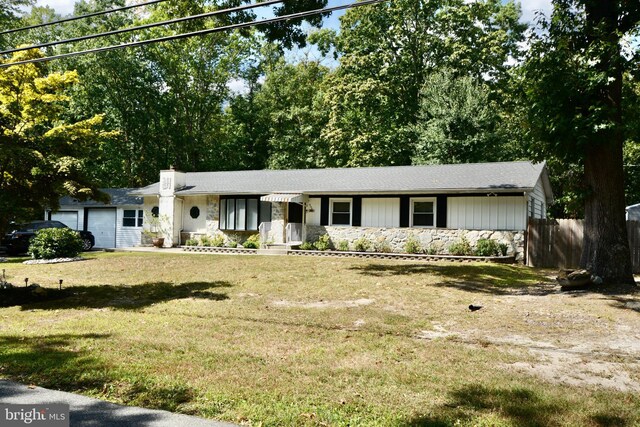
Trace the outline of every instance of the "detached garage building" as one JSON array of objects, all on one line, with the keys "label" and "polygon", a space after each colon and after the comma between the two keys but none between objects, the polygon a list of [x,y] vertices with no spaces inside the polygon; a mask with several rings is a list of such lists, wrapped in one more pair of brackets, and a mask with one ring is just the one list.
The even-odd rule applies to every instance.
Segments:
[{"label": "detached garage building", "polygon": [[110,202],[106,204],[92,200],[80,201],[67,196],[60,199],[60,209],[55,212],[49,210],[45,212],[45,219],[60,221],[72,229],[90,231],[95,236],[95,248],[116,248],[138,246],[140,245],[143,220],[143,199],[127,194],[134,189],[126,188],[100,190],[110,195]]}]

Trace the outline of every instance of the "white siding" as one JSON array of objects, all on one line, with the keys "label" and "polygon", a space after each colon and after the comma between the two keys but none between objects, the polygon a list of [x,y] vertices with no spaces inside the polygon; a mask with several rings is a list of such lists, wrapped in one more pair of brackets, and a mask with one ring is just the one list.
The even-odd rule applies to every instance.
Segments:
[{"label": "white siding", "polygon": [[447,227],[455,229],[473,229],[478,230],[483,229],[506,230],[522,230],[526,229],[526,201],[524,197],[514,196],[507,197],[449,197],[447,208]]},{"label": "white siding", "polygon": [[148,213],[151,212],[154,207],[159,207],[159,202],[158,197],[154,196],[149,196],[151,197],[144,197],[143,200],[143,207],[144,211]]},{"label": "white siding", "polygon": [[529,195],[528,201],[529,203],[529,210],[527,214],[528,217],[537,218],[546,218],[546,198],[544,190],[544,187],[542,183],[542,179],[539,179],[536,184],[533,190]]},{"label": "white siding", "polygon": [[[193,197],[184,197],[183,208],[183,229],[185,232],[206,233],[207,200],[207,196],[195,196]],[[191,217],[190,213],[191,207],[197,207],[199,210],[199,216],[195,219]]]},{"label": "white siding", "polygon": [[308,203],[306,215],[306,225],[320,225],[321,198],[309,198]]},{"label": "white siding", "polygon": [[116,228],[116,248],[122,248],[127,247],[140,246],[141,242],[141,235],[142,227],[137,227],[137,220],[135,227],[123,227],[124,210],[134,210],[138,211],[143,210],[143,206],[139,205],[134,206],[125,206],[117,209]]},{"label": "white siding", "polygon": [[362,198],[362,227],[399,227],[400,223],[399,215],[400,211],[400,198]]}]

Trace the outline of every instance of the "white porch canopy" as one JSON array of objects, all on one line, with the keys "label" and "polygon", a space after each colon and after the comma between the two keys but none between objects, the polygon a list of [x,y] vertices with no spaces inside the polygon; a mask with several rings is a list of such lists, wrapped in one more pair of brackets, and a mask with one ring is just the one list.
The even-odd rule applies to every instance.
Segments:
[{"label": "white porch canopy", "polygon": [[261,197],[260,200],[270,202],[279,202],[298,203],[303,204],[304,200],[303,194],[297,193],[273,193]]}]

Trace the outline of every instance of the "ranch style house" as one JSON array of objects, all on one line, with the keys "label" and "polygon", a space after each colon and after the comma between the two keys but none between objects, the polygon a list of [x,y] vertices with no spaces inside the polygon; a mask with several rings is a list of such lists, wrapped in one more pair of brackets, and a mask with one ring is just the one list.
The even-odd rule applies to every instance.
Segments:
[{"label": "ranch style house", "polygon": [[442,249],[464,237],[473,245],[479,238],[489,238],[508,245],[509,254],[523,260],[525,234],[529,218],[545,218],[547,207],[553,200],[546,164],[521,161],[469,164],[285,170],[262,170],[206,172],[182,172],[172,169],[160,171],[160,182],[129,192],[130,196],[143,198],[143,211],[154,212],[165,222],[165,246],[181,245],[188,239],[221,234],[227,239],[241,242],[252,234],[260,233],[262,243],[267,242],[272,246],[295,247],[305,241],[313,241],[327,233],[335,244],[346,239],[351,246],[356,239],[364,237],[370,240],[385,239],[393,251],[401,252],[408,237],[417,238],[425,249],[436,245]]}]

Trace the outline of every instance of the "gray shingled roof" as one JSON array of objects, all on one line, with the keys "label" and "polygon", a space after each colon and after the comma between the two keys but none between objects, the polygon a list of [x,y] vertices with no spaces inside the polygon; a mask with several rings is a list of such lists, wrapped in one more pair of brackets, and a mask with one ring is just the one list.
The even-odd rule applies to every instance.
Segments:
[{"label": "gray shingled roof", "polygon": [[62,197],[60,200],[60,206],[120,206],[143,205],[143,200],[141,197],[130,194],[137,189],[129,188],[103,188],[99,190],[106,193],[111,197],[110,203],[104,203],[92,200],[80,201],[69,196]]},{"label": "gray shingled roof", "polygon": [[[292,170],[268,170],[205,172],[186,173],[186,186],[175,192],[180,195],[217,194],[264,194],[276,192],[294,192],[307,194],[374,193],[424,193],[445,192],[449,193],[529,191],[534,188],[542,174],[548,191],[548,180],[545,163],[517,162],[383,167],[357,168],[339,168]],[[131,193],[138,195],[157,195],[159,191],[159,182]]]}]

